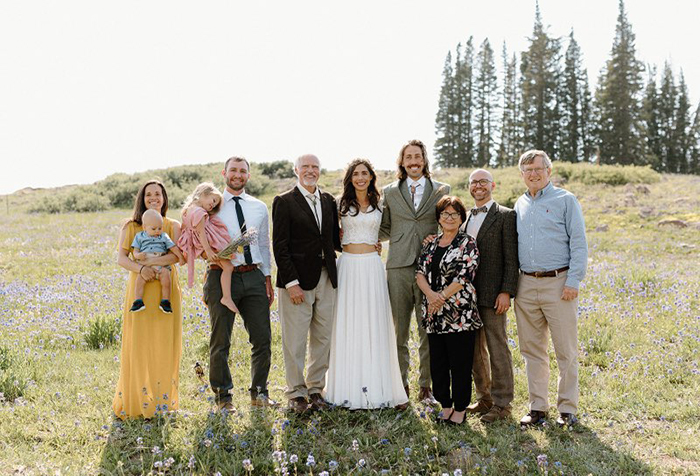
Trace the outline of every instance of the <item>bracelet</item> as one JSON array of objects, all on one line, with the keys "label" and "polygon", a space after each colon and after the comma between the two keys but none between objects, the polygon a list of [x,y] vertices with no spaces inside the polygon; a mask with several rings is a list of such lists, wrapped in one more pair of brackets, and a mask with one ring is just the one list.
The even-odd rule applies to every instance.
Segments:
[{"label": "bracelet", "polygon": [[139,270],[139,274],[141,277],[141,273],[143,269],[145,266],[146,265],[142,265],[141,269]]}]

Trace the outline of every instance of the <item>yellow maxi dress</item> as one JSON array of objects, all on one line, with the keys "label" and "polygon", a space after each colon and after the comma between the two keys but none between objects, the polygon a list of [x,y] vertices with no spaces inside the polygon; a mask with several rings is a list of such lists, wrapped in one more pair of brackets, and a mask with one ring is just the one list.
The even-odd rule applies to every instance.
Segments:
[{"label": "yellow maxi dress", "polygon": [[[165,314],[158,308],[161,297],[160,282],[152,281],[145,284],[144,295],[145,310],[138,313],[128,312],[134,300],[134,285],[138,273],[129,272],[123,311],[120,368],[119,378],[113,402],[113,410],[116,416],[121,419],[145,417],[150,418],[157,414],[179,409],[179,367],[182,351],[182,324],[181,293],[176,266],[172,264],[171,281],[171,296],[172,314]],[[130,221],[125,231],[125,242],[117,244],[129,250],[135,235],[142,230],[142,226]],[[164,217],[163,230],[173,238],[173,221]]]}]

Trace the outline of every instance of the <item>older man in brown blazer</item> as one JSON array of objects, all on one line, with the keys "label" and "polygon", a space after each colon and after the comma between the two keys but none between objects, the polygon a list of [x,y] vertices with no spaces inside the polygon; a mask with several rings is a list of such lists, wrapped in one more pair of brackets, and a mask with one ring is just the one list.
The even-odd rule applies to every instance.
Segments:
[{"label": "older man in brown blazer", "polygon": [[514,391],[514,384],[511,352],[508,346],[506,328],[506,314],[510,306],[510,300],[516,293],[519,275],[518,242],[515,212],[493,201],[492,193],[496,186],[491,173],[483,169],[477,169],[471,173],[469,180],[469,190],[475,202],[467,222],[463,225],[469,234],[476,238],[480,257],[480,262],[474,283],[477,293],[477,302],[481,319],[484,325],[478,332],[475,346],[473,370],[477,401],[467,408],[470,413],[481,414],[481,422],[490,423],[510,416]]}]

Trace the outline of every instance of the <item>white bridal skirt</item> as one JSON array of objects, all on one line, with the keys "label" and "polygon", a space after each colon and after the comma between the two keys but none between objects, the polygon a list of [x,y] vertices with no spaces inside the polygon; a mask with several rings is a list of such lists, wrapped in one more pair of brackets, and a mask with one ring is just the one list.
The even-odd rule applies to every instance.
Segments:
[{"label": "white bridal skirt", "polygon": [[333,404],[353,409],[370,409],[395,406],[408,401],[402,382],[398,360],[395,333],[388,292],[385,270],[378,253],[356,254],[342,253],[338,261],[338,286],[325,399]]}]

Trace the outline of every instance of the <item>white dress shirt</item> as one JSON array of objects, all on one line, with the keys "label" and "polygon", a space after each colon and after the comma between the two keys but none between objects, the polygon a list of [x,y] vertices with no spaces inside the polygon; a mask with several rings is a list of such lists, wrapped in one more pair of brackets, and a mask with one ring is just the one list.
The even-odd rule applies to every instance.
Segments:
[{"label": "white dress shirt", "polygon": [[[253,263],[258,265],[265,276],[271,276],[270,240],[269,231],[269,214],[266,204],[243,191],[239,196],[241,197],[240,203],[247,229],[255,228],[257,232],[257,240],[249,245]],[[225,189],[223,202],[220,210],[217,215],[225,224],[232,239],[241,235],[240,227],[236,211],[236,205],[233,199],[234,195]],[[231,260],[234,266],[246,265],[244,256],[242,252],[235,255],[235,259]]]},{"label": "white dress shirt", "polygon": [[[319,230],[321,230],[322,220],[322,212],[320,192],[318,186],[315,187],[315,192],[311,193],[300,184],[302,183],[297,183],[297,188],[302,194],[305,197],[308,204],[311,209],[312,213],[318,220]],[[314,206],[314,204],[310,197],[313,196],[316,198]]]},{"label": "white dress shirt", "polygon": [[[317,185],[314,193],[308,192],[298,181],[297,188],[302,194],[306,199],[307,203],[315,217],[317,216],[319,230],[321,230],[322,218],[322,211],[320,193],[319,188]],[[299,280],[294,280],[285,284],[285,288],[288,289],[291,287],[299,284]],[[316,197],[315,210],[314,214],[314,202],[310,199],[311,195]]]},{"label": "white dress shirt", "polygon": [[[480,229],[488,213],[495,202],[492,198],[491,200],[484,205],[488,208],[486,213],[480,213],[476,215],[472,215],[470,210],[468,211],[467,226],[467,233],[476,239]],[[472,209],[481,208],[479,207],[473,207]]]},{"label": "white dress shirt", "polygon": [[407,179],[407,183],[409,194],[411,193],[411,186],[416,186],[415,193],[413,198],[414,204],[414,209],[417,210],[421,202],[425,189],[426,177],[421,175],[421,178],[416,181],[410,178]]}]

